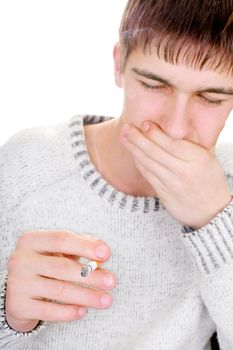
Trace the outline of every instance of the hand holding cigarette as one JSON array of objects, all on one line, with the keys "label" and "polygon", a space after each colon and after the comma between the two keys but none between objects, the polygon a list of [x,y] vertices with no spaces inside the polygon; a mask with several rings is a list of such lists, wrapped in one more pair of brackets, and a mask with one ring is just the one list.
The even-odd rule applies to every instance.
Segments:
[{"label": "hand holding cigarette", "polygon": [[[113,273],[101,267],[96,269],[110,258],[111,252],[107,244],[103,241],[99,239],[94,239],[90,236],[77,234],[70,231],[52,231],[40,230],[25,232],[18,240],[15,252],[13,252],[8,261],[8,276],[6,296],[6,315],[7,321],[11,327],[17,331],[26,332],[34,328],[40,320],[53,322],[79,320],[85,315],[89,307],[100,309],[105,309],[111,306],[112,298],[108,291],[112,290],[116,284],[116,279]],[[80,257],[87,259],[88,263],[84,267],[80,261]],[[82,272],[85,277],[85,284],[82,276]],[[27,288],[24,287],[27,282]]]}]

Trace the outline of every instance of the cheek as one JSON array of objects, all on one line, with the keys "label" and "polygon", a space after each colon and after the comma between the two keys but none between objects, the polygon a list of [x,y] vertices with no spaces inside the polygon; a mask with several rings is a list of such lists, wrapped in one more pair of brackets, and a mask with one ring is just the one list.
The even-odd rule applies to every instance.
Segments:
[{"label": "cheek", "polygon": [[198,136],[198,143],[204,147],[209,149],[211,148],[216,144],[218,137],[224,126],[226,118],[227,117],[223,118],[220,117],[221,113],[215,113],[211,112],[213,113],[206,113],[195,118],[195,120],[193,124],[193,126]]},{"label": "cheek", "polygon": [[134,123],[136,126],[140,126],[143,121],[147,120],[151,120],[155,121],[159,116],[164,105],[164,101],[156,95],[156,97],[151,93],[144,92],[140,89],[133,87],[134,88],[127,87],[124,91],[124,115],[127,121]]}]

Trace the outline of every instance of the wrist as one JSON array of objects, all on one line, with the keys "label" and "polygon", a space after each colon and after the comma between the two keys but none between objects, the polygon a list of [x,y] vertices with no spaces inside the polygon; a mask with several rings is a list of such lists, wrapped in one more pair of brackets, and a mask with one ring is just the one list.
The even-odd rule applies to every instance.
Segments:
[{"label": "wrist", "polygon": [[202,218],[202,220],[194,222],[189,225],[187,225],[193,228],[193,230],[196,230],[200,229],[208,224],[220,213],[230,204],[233,199],[232,195],[230,194],[226,200],[224,200],[224,204],[221,205],[215,212],[211,214],[207,214],[206,216]]}]

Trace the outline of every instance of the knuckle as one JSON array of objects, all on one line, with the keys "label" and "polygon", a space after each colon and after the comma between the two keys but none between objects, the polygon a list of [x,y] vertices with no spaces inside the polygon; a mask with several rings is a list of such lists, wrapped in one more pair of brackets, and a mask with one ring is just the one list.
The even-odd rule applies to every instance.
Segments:
[{"label": "knuckle", "polygon": [[15,289],[16,291],[17,289],[18,293],[21,288],[21,284],[20,284],[18,279],[9,275],[7,281],[7,293],[6,293],[9,298],[13,297],[14,293]]},{"label": "knuckle", "polygon": [[195,172],[195,166],[191,165],[193,164],[186,163],[185,166],[180,166],[175,172],[176,174],[179,178],[184,184],[190,181],[190,179],[193,179],[193,176]]},{"label": "knuckle", "polygon": [[51,237],[54,242],[56,248],[60,251],[64,250],[64,247],[68,246],[68,237],[66,232],[60,231],[55,231],[51,233]]},{"label": "knuckle", "polygon": [[16,247],[19,248],[28,247],[31,237],[32,233],[31,231],[27,231],[29,232],[25,232],[18,238]]},{"label": "knuckle", "polygon": [[22,250],[17,250],[12,253],[9,257],[7,261],[7,266],[8,272],[9,274],[18,276],[26,273],[27,274],[32,272],[35,265],[36,257],[35,255],[30,252],[26,250],[20,249]]},{"label": "knuckle", "polygon": [[13,271],[18,269],[21,258],[21,256],[15,252],[11,254],[8,259],[7,264],[7,268],[9,272]]}]

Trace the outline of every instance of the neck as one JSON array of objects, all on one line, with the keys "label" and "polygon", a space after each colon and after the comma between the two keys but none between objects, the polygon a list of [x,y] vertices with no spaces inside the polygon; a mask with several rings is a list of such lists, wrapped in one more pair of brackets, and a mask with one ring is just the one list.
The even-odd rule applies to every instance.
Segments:
[{"label": "neck", "polygon": [[123,117],[111,119],[112,120],[92,125],[85,126],[85,135],[88,151],[92,162],[103,177],[113,186],[124,193],[136,196],[156,196],[155,190],[150,185],[143,177],[136,167],[132,156],[124,146],[120,142],[120,134],[123,124]]}]

